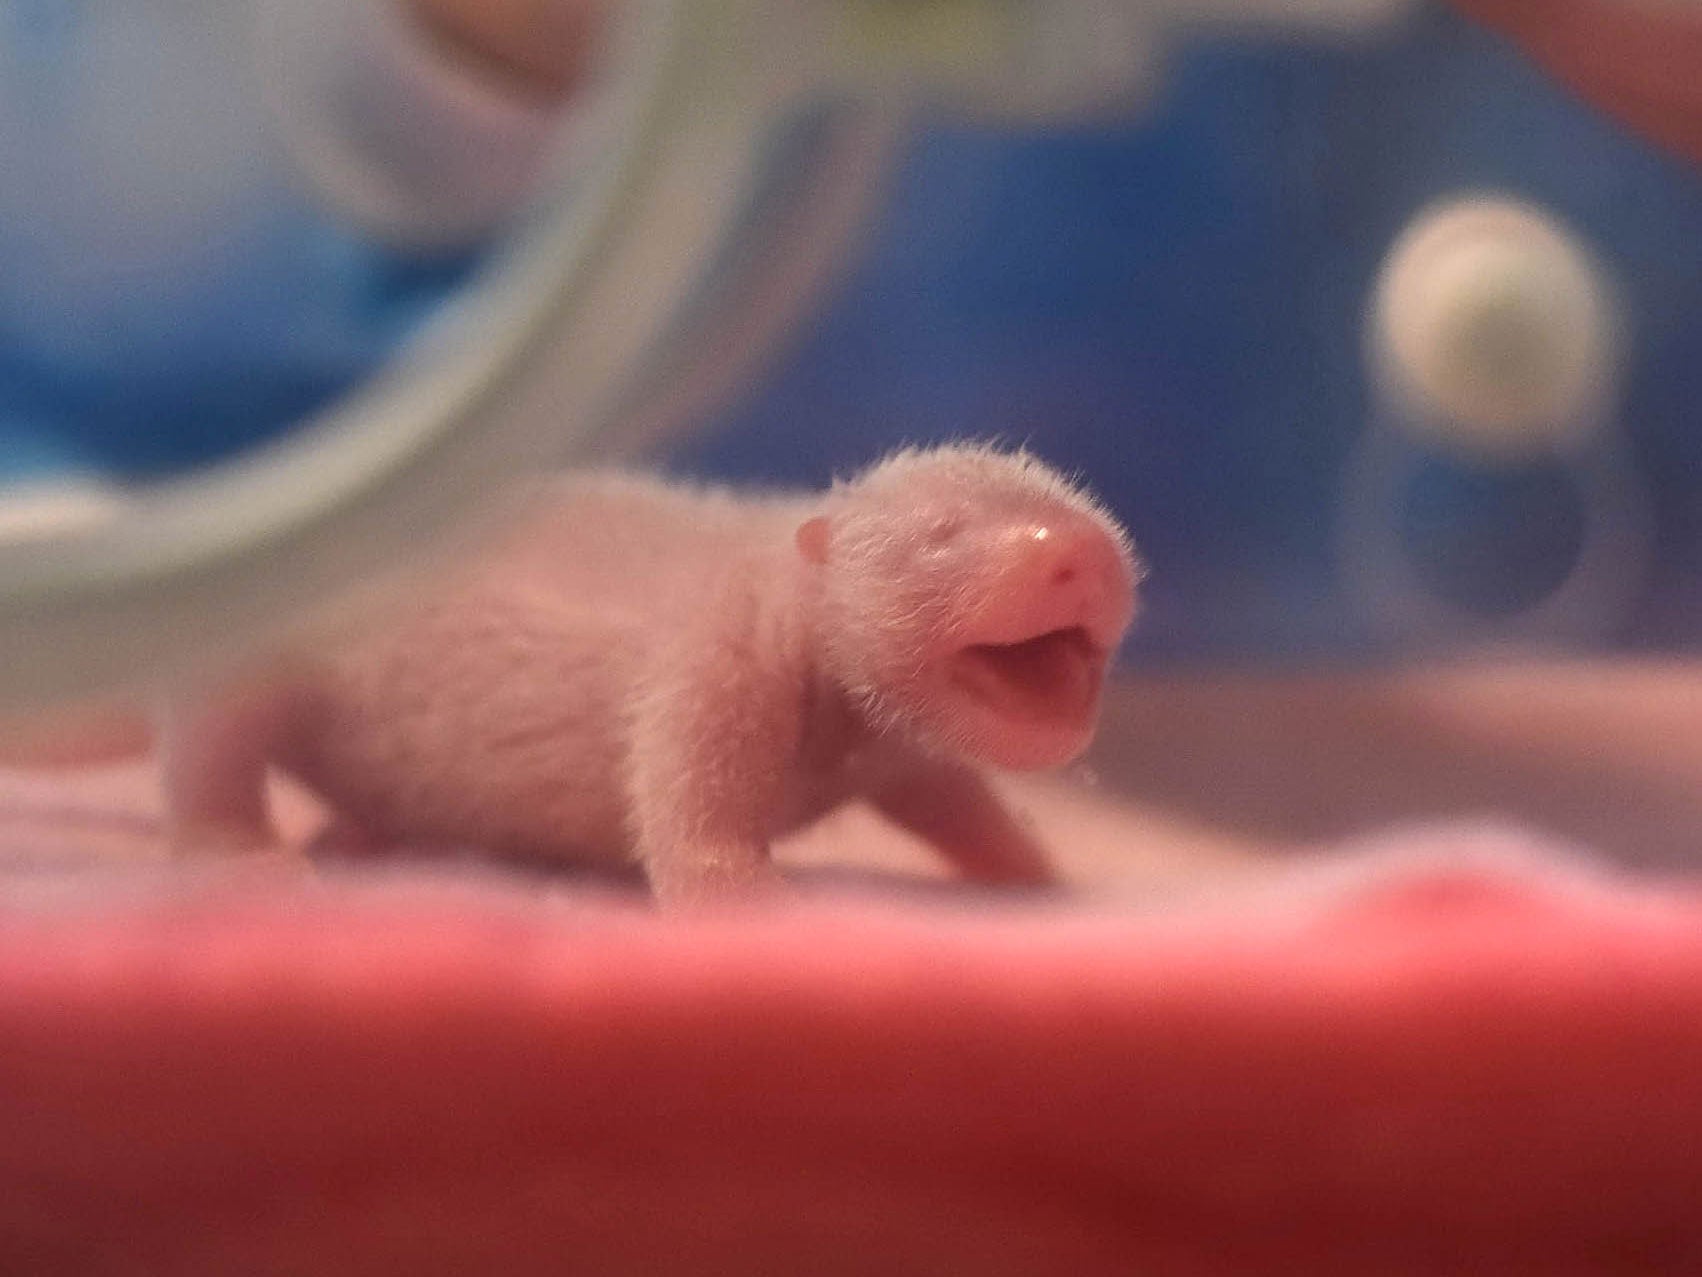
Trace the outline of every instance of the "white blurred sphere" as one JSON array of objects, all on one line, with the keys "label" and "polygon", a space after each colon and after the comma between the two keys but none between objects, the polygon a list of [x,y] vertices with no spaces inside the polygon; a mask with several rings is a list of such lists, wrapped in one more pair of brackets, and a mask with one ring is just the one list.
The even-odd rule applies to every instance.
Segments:
[{"label": "white blurred sphere", "polygon": [[1573,235],[1535,207],[1508,200],[1476,196],[1438,207],[1413,220],[1392,245],[1376,285],[1371,320],[1376,362],[1386,387],[1402,400],[1402,418],[1447,444],[1475,453],[1518,456],[1548,451],[1588,434],[1608,413],[1619,338],[1610,292],[1600,265]]}]

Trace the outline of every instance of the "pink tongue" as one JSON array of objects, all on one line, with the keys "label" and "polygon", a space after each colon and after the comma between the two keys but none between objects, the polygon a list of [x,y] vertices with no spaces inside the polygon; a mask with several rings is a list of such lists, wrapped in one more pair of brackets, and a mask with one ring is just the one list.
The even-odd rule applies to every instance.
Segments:
[{"label": "pink tongue", "polygon": [[980,644],[967,647],[954,658],[953,676],[959,686],[994,709],[1027,717],[1074,718],[1088,712],[1098,692],[1100,660],[1083,630],[1071,627],[1014,644]]}]

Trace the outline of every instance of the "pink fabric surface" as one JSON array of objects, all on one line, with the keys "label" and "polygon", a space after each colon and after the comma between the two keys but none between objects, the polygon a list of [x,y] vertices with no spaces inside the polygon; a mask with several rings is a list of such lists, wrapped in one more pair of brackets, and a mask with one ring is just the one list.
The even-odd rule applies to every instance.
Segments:
[{"label": "pink fabric surface", "polygon": [[867,901],[668,922],[610,900],[461,879],[331,877],[319,884],[137,879],[94,891],[77,878],[32,880],[0,904],[0,1272],[25,1274],[725,1273],[1170,1274],[1694,1273],[1702,1270],[1702,898],[1536,862],[1526,867],[1403,869],[1310,891],[1264,890],[1156,913],[1113,907],[1004,909]]}]

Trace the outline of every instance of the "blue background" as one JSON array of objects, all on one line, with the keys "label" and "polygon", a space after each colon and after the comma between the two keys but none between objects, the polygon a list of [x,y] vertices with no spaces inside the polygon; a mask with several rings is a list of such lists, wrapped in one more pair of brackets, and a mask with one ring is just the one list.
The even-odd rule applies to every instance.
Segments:
[{"label": "blue background", "polygon": [[[1333,547],[1343,461],[1369,420],[1360,335],[1373,274],[1392,237],[1426,203],[1483,187],[1538,201],[1581,234],[1604,257],[1628,303],[1633,341],[1622,424],[1652,485],[1659,561],[1646,597],[1611,628],[1615,644],[1645,646],[1702,640],[1702,602],[1694,597],[1702,553],[1702,177],[1576,101],[1498,38],[1435,7],[1398,40],[1349,51],[1247,46],[1192,49],[1178,63],[1158,108],[1136,127],[1025,139],[938,127],[918,142],[867,259],[815,328],[753,396],[733,410],[681,460],[696,470],[817,482],[889,445],[974,432],[1022,441],[1087,476],[1129,522],[1154,568],[1137,648],[1150,657],[1279,658],[1367,653],[1380,646],[1343,584]],[[1419,568],[1450,600],[1488,616],[1516,609],[1565,573],[1579,537],[1579,497],[1567,476],[1538,467],[1495,476],[1415,455],[1407,507],[1395,511]]]},{"label": "blue background", "polygon": [[[1581,233],[1609,264],[1628,303],[1634,336],[1622,422],[1652,488],[1659,563],[1648,590],[1610,629],[1616,645],[1702,643],[1702,177],[1572,99],[1498,39],[1435,7],[1396,40],[1347,49],[1222,44],[1184,52],[1155,108],[1134,125],[1029,137],[940,125],[923,131],[897,178],[891,203],[851,278],[755,387],[674,460],[681,470],[818,484],[900,443],[973,434],[1028,442],[1063,467],[1081,470],[1131,525],[1154,569],[1137,647],[1148,659],[1343,659],[1383,648],[1345,584],[1334,550],[1343,461],[1369,422],[1360,332],[1372,275],[1390,240],[1420,207],[1448,194],[1488,187],[1540,202]],[[0,235],[0,459],[13,473],[78,466],[134,478],[174,471],[267,437],[369,373],[472,266],[472,259],[408,262],[325,220],[282,185],[235,196],[207,247],[221,268],[171,296],[174,326],[160,331],[157,308],[113,306],[96,327],[50,323],[51,279],[34,295],[5,284],[35,269],[29,234]],[[1415,454],[1405,504],[1390,512],[1437,591],[1488,616],[1517,608],[1563,574],[1579,538],[1579,500],[1566,474],[1538,469],[1492,476]],[[56,68],[33,115],[7,98],[10,181],[80,144],[64,88],[100,68],[76,61],[99,7],[26,0],[0,22],[10,68]],[[172,63],[184,46],[168,30],[123,33],[124,56]],[[181,85],[219,74],[212,63],[171,71]]]}]

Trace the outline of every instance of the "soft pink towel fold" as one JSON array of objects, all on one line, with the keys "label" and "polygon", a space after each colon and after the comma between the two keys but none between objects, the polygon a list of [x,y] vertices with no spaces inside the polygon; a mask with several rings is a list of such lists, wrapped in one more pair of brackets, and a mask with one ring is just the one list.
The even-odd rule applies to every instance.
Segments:
[{"label": "soft pink towel fold", "polygon": [[229,882],[167,892],[142,884],[92,897],[76,886],[18,890],[0,910],[0,1272],[24,1274],[977,1274],[1546,1274],[1702,1273],[1702,896],[1655,892],[1537,862],[1526,868],[1395,869],[1308,893],[1272,891],[1163,914],[856,904],[667,923],[609,901],[533,895],[467,880],[336,879],[307,887]]}]

